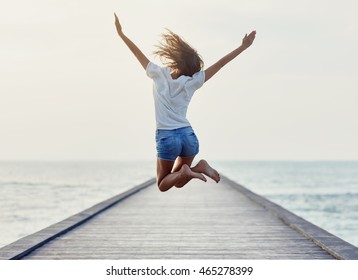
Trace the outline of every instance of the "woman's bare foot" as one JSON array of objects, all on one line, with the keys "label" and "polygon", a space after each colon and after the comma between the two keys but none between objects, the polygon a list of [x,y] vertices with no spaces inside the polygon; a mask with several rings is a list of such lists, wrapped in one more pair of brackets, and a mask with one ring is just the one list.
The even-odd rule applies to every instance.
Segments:
[{"label": "woman's bare foot", "polygon": [[183,187],[186,184],[192,179],[197,178],[195,179],[199,179],[205,182],[207,181],[205,177],[200,173],[199,173],[192,171],[188,165],[184,164],[178,172],[179,178],[176,184],[174,185],[178,188],[179,188]]},{"label": "woman's bare foot", "polygon": [[214,169],[204,160],[200,160],[198,164],[194,167],[193,166],[192,171],[199,173],[202,173],[206,175],[218,183],[220,180],[220,174]]}]

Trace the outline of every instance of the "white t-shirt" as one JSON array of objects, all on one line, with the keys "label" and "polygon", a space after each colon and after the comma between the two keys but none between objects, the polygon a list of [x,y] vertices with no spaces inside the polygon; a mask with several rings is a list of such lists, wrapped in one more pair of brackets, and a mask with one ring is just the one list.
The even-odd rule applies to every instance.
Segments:
[{"label": "white t-shirt", "polygon": [[190,124],[186,117],[187,109],[194,92],[204,84],[205,78],[205,71],[200,71],[196,73],[191,77],[182,75],[176,79],[173,79],[170,74],[170,68],[166,67],[161,67],[149,61],[146,70],[147,75],[153,80],[153,93],[155,105],[156,125],[157,129],[175,129],[183,127],[190,126]]}]

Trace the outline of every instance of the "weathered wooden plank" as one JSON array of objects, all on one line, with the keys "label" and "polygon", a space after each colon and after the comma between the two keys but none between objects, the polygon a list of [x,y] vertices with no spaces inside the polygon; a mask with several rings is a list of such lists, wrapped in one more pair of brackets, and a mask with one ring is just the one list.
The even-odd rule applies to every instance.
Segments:
[{"label": "weathered wooden plank", "polygon": [[97,204],[92,207],[72,216],[65,220],[51,226],[31,235],[25,237],[0,249],[0,260],[19,259],[45,244],[51,240],[84,223],[90,219],[128,197],[153,184],[156,180],[152,179],[144,183],[125,192]]},{"label": "weathered wooden plank", "polygon": [[[192,181],[184,189],[173,189],[166,193],[161,193],[153,186],[110,207],[86,222],[53,239],[24,257],[24,259],[327,259],[334,258],[323,247],[317,245],[313,238],[320,238],[320,242],[327,238],[332,246],[339,247],[341,251],[334,256],[352,258],[357,248],[316,227],[293,214],[223,177],[221,184]],[[26,244],[25,240],[11,246],[18,250]],[[302,229],[308,229],[310,234],[303,233]],[[42,240],[38,236],[34,234],[33,239]]]},{"label": "weathered wooden plank", "polygon": [[140,195],[131,197],[93,219],[89,222],[60,237],[26,257],[30,259],[43,258],[55,259],[98,258],[110,259],[137,258],[205,258],[211,259],[220,258],[273,258],[292,258],[296,259],[313,258],[332,258],[329,254],[287,226],[261,206],[254,203],[249,199],[224,183],[220,184],[194,182],[179,191],[175,189],[163,194],[153,187],[143,191]]},{"label": "weathered wooden plank", "polygon": [[242,193],[272,213],[293,229],[309,239],[333,256],[338,259],[351,259],[358,260],[358,248],[321,228],[315,225],[274,203],[263,197],[258,195],[238,184],[226,178],[227,182]]}]

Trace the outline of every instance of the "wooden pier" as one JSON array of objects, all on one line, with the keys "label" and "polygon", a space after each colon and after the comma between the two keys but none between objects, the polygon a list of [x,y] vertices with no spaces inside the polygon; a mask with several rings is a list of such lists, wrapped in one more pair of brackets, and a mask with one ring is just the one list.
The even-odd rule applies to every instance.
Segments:
[{"label": "wooden pier", "polygon": [[0,259],[64,259],[68,260],[75,259],[282,259],[358,259],[358,248],[299,217],[276,204],[223,177],[221,183],[209,182],[205,183],[193,179],[188,185],[181,189],[174,188],[165,193],[160,193],[155,185],[155,181],[151,180],[124,193],[96,205],[61,222],[19,240],[0,249]]}]

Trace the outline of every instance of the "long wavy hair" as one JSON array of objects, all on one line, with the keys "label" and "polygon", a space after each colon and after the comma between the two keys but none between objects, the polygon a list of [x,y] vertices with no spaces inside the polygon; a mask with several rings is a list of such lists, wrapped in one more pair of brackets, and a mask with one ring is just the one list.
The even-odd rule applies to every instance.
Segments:
[{"label": "long wavy hair", "polygon": [[180,75],[191,76],[202,69],[204,66],[203,60],[196,50],[187,43],[179,36],[167,28],[167,32],[162,34],[162,42],[156,46],[158,48],[152,53],[159,56],[163,64],[174,70],[178,71]]}]

